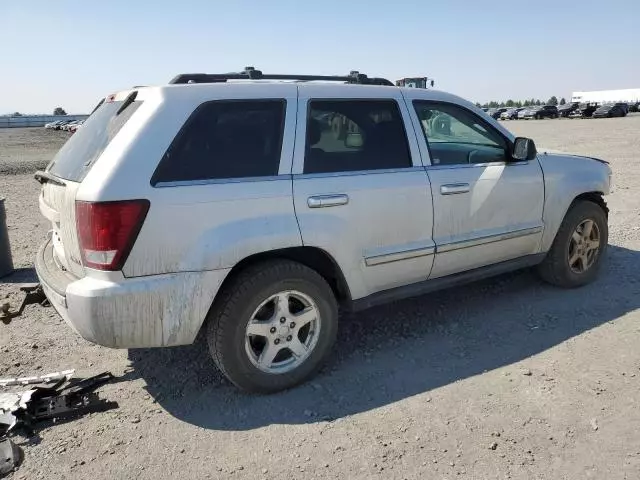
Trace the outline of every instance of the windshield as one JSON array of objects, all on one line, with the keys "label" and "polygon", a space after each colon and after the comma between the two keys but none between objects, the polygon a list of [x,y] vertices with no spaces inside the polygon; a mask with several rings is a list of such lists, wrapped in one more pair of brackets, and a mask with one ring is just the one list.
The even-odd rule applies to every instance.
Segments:
[{"label": "windshield", "polygon": [[63,145],[47,168],[47,171],[60,178],[76,182],[82,181],[94,163],[128,120],[143,102],[135,101],[129,105],[118,115],[118,111],[125,101],[116,101],[102,104],[84,123],[82,127]]}]

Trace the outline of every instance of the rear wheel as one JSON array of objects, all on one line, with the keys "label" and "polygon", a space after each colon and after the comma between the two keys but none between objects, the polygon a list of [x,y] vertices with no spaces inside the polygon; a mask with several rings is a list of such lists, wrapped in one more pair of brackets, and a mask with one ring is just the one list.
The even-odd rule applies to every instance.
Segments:
[{"label": "rear wheel", "polygon": [[295,262],[283,260],[263,263],[250,268],[238,275],[224,290],[208,316],[207,339],[210,351],[216,364],[229,380],[243,390],[259,393],[269,393],[290,388],[309,378],[318,370],[330,351],[336,337],[338,317],[336,300],[331,289],[323,277],[313,270]]},{"label": "rear wheel", "polygon": [[606,214],[601,206],[589,201],[582,200],[574,204],[567,213],[560,227],[552,245],[545,259],[538,267],[539,274],[546,282],[565,288],[572,288],[584,285],[593,281],[596,277],[600,268],[601,261],[605,253],[608,241],[608,227]]}]

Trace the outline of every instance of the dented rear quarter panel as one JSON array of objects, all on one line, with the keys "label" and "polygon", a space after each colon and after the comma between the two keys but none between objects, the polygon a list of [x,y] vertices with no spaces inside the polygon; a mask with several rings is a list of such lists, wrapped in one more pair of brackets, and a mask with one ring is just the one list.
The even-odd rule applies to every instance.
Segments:
[{"label": "dented rear quarter panel", "polygon": [[543,171],[545,186],[545,200],[543,218],[545,228],[541,244],[541,251],[548,251],[563,220],[571,204],[575,198],[584,193],[596,192],[603,195],[609,195],[611,169],[606,163],[586,157],[582,157],[565,154],[556,154],[545,153],[537,155]]}]

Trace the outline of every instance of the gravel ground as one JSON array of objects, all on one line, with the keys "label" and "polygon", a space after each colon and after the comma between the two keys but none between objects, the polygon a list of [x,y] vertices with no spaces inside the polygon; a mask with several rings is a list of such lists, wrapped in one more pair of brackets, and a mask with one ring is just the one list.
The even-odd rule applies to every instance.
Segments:
[{"label": "gravel ground", "polygon": [[[26,460],[11,479],[90,478],[94,479],[255,478],[530,479],[640,479],[640,310],[640,163],[640,115],[620,119],[519,121],[506,123],[515,133],[534,138],[539,146],[596,156],[609,160],[615,173],[614,192],[610,197],[610,253],[599,281],[582,289],[563,291],[543,284],[526,271],[378,308],[342,319],[336,351],[329,365],[315,380],[292,391],[266,397],[241,394],[217,374],[202,345],[158,350],[111,350],[87,343],[72,332],[52,310],[33,305],[9,326],[0,326],[0,378],[75,368],[81,377],[111,370],[120,380],[101,389],[105,397],[120,402],[119,409],[44,428],[37,439],[19,439]],[[5,196],[16,273],[1,280],[0,295],[17,303],[19,283],[33,280],[32,259],[48,228],[37,208],[38,186],[31,171],[44,166],[66,137],[64,133],[33,130],[0,131],[0,196]]]}]

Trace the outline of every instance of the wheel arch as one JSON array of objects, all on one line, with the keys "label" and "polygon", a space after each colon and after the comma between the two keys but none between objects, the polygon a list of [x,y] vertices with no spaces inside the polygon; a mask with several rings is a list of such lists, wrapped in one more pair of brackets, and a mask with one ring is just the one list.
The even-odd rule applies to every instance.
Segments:
[{"label": "wheel arch", "polygon": [[244,258],[235,265],[226,277],[220,287],[220,291],[233,281],[238,274],[247,268],[256,264],[268,261],[281,259],[293,261],[304,265],[312,269],[322,276],[328,283],[337,298],[338,302],[346,302],[351,300],[351,293],[347,282],[341,269],[333,257],[324,250],[317,247],[305,246],[291,247],[262,252],[250,255]]},{"label": "wheel arch", "polygon": [[593,190],[576,194],[571,201],[567,201],[566,207],[562,213],[562,215],[557,217],[554,222],[556,226],[551,230],[549,225],[545,225],[545,232],[543,236],[540,252],[545,252],[549,250],[557,234],[563,220],[574,205],[581,201],[589,201],[596,204],[602,208],[607,218],[609,210],[604,199],[604,192]]},{"label": "wheel arch", "polygon": [[[598,205],[602,208],[607,218],[609,213],[609,209],[605,200],[604,199],[604,192],[593,191],[589,192],[582,193],[576,196],[572,202],[567,210],[567,213],[571,207],[578,202],[582,200],[589,201]],[[566,211],[565,214],[566,217]]]}]

